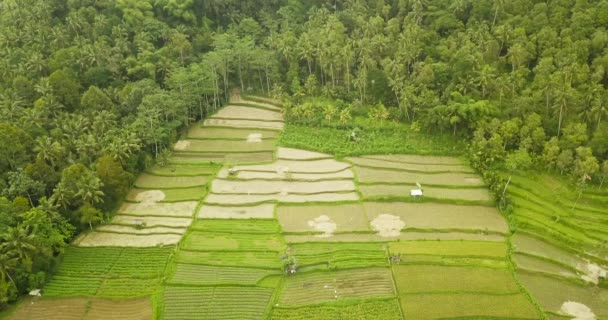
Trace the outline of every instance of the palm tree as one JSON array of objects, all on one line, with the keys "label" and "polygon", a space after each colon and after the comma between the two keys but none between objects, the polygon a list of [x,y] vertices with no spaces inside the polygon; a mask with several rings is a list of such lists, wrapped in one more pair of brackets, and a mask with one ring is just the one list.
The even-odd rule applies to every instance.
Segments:
[{"label": "palm tree", "polygon": [[102,202],[104,194],[101,190],[103,184],[99,178],[91,174],[84,177],[78,183],[78,191],[75,196],[80,198],[84,204],[93,204]]},{"label": "palm tree", "polygon": [[30,232],[29,226],[25,227],[18,226],[16,227],[9,227],[5,233],[0,235],[0,240],[3,242],[0,246],[0,250],[15,255],[18,261],[25,265],[28,270],[31,268],[31,255],[37,251],[37,248],[34,244],[34,234]]},{"label": "palm tree", "polygon": [[5,282],[7,277],[16,288],[16,284],[10,274],[17,266],[18,258],[13,256],[6,252],[0,252],[0,279]]},{"label": "palm tree", "polygon": [[53,141],[52,137],[44,136],[46,137],[41,137],[36,140],[36,146],[34,147],[34,151],[37,152],[37,158],[45,161],[52,166],[55,166],[55,161],[59,159],[63,153],[64,149],[57,141]]},{"label": "palm tree", "polygon": [[488,65],[484,65],[482,69],[481,70],[477,72],[477,76],[476,83],[481,87],[482,91],[482,98],[485,98],[487,89],[491,84],[493,81],[495,77],[494,70],[494,68]]},{"label": "palm tree", "polygon": [[53,190],[53,194],[50,198],[49,200],[55,205],[65,209],[66,208],[70,206],[72,202],[73,196],[70,191],[64,184],[60,182],[60,183],[56,185],[55,189]]}]

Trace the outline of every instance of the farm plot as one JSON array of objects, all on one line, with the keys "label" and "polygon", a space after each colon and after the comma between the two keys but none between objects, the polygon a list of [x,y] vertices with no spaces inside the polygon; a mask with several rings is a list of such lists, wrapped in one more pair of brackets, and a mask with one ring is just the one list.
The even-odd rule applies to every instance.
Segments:
[{"label": "farm plot", "polygon": [[411,241],[391,242],[388,246],[391,254],[408,255],[433,255],[447,257],[469,257],[478,258],[505,259],[507,256],[507,244],[503,242],[475,241]]},{"label": "farm plot", "polygon": [[274,271],[266,269],[243,268],[237,267],[215,266],[211,266],[191,264],[185,264],[177,263],[175,274],[169,279],[169,284],[204,286],[219,285],[255,285],[264,278],[271,275],[282,274],[280,270]]},{"label": "farm plot", "polygon": [[143,248],[139,249],[127,248],[85,248],[69,247],[66,251],[59,269],[54,277],[44,288],[44,295],[50,297],[98,296],[105,297],[135,297],[150,294],[158,287],[172,248]]},{"label": "farm plot", "polygon": [[176,149],[178,155],[181,151],[185,152],[216,153],[238,153],[253,152],[268,151],[272,152],[274,149],[274,140],[239,141],[229,140],[182,140],[184,143],[183,148]]},{"label": "farm plot", "polygon": [[181,249],[177,252],[175,262],[180,263],[197,264],[213,266],[227,266],[246,267],[277,270],[282,268],[283,264],[280,257],[283,253],[270,251],[258,251],[254,252],[238,251],[192,251],[184,249]]},{"label": "farm plot", "polygon": [[220,110],[210,117],[210,119],[244,119],[251,120],[274,121],[283,121],[282,113],[269,110],[252,107],[232,105],[228,105]]},{"label": "farm plot", "polygon": [[417,181],[423,185],[438,186],[450,186],[473,187],[479,187],[484,185],[484,184],[480,177],[474,174],[458,173],[439,173],[435,174],[425,173],[415,173],[383,169],[374,169],[365,167],[355,166],[354,170],[360,182],[365,183],[385,183],[389,184],[394,183],[400,183],[415,184]]},{"label": "farm plot", "polygon": [[169,159],[169,163],[175,165],[200,165],[214,163],[223,163],[227,162],[234,163],[251,163],[268,162],[273,161],[274,153],[269,151],[263,151],[261,152],[229,153],[206,153],[190,154],[182,153],[176,154]]},{"label": "farm plot", "polygon": [[192,201],[186,202],[162,203],[149,203],[145,202],[139,203],[125,203],[119,208],[118,212],[121,214],[137,216],[184,217],[192,217],[198,202]]},{"label": "farm plot", "polygon": [[518,272],[518,278],[536,301],[538,301],[545,311],[557,314],[565,315],[562,308],[566,302],[574,302],[582,304],[591,309],[594,314],[599,317],[608,317],[608,289],[591,286],[582,286],[566,280],[560,280],[553,277],[523,272]]},{"label": "farm plot", "polygon": [[331,237],[335,233],[358,231],[370,231],[369,224],[362,206],[359,204],[344,204],[340,205],[321,205],[289,206],[279,205],[277,209],[277,216],[284,232],[297,232],[318,233],[318,236],[325,237]]},{"label": "farm plot", "polygon": [[95,231],[90,233],[83,234],[76,239],[73,244],[82,247],[105,247],[109,246],[114,247],[149,247],[173,245],[177,244],[181,239],[182,235],[172,234],[138,235],[132,234],[121,234]]},{"label": "farm plot", "polygon": [[559,264],[550,261],[546,259],[541,258],[524,254],[516,253],[512,255],[512,257],[514,262],[518,269],[521,269],[533,272],[542,273],[563,277],[570,278],[574,278],[578,277],[575,269]]},{"label": "farm plot", "polygon": [[258,219],[244,220],[210,219],[196,221],[191,227],[191,230],[205,232],[218,233],[235,233],[258,234],[276,234],[280,232],[280,226],[277,221],[265,219],[263,220]]},{"label": "farm plot", "polygon": [[219,206],[205,205],[201,207],[198,213],[198,218],[201,219],[273,219],[275,206],[274,204],[259,204],[261,205],[249,206]]},{"label": "farm plot", "polygon": [[357,166],[363,167],[383,169],[393,169],[399,171],[419,172],[426,173],[466,173],[471,174],[475,172],[472,168],[462,164],[424,164],[389,161],[378,159],[359,157],[347,157],[345,160]]},{"label": "farm plot", "polygon": [[353,181],[343,180],[318,181],[314,182],[288,181],[263,181],[259,180],[243,181],[215,179],[211,185],[211,192],[218,194],[280,194],[284,195],[291,194],[314,194],[334,192],[334,193],[343,192],[351,192],[357,190]]},{"label": "farm plot", "polygon": [[244,120],[236,119],[238,120],[209,118],[204,121],[204,126],[215,127],[225,127],[244,128],[248,128],[277,130],[281,130],[285,127],[283,122],[270,121],[250,120]]},{"label": "farm plot", "polygon": [[16,312],[9,318],[13,320],[73,320],[103,320],[107,319],[128,320],[145,320],[152,319],[153,315],[151,302],[149,298],[139,299],[117,300],[102,299],[96,298],[91,299],[81,298],[28,298],[19,305]]},{"label": "farm plot", "polygon": [[440,165],[463,165],[464,163],[461,159],[453,157],[439,156],[431,156],[409,155],[368,155],[366,156],[362,156],[362,158],[372,159],[376,159],[386,161],[401,163],[418,164],[422,164],[429,165],[427,164]]},{"label": "farm plot", "polygon": [[138,188],[145,189],[159,189],[182,188],[199,187],[204,186],[210,181],[210,176],[205,175],[195,176],[159,176],[147,174],[141,174],[137,179],[134,185]]},{"label": "farm plot", "polygon": [[149,235],[156,234],[176,234],[180,235],[185,233],[186,228],[174,227],[168,227],[160,226],[154,227],[148,226],[142,227],[134,226],[130,226],[111,224],[105,224],[97,227],[97,231],[103,232],[123,234]]},{"label": "farm plot", "polygon": [[255,135],[263,140],[270,139],[275,139],[280,135],[279,131],[272,130],[252,129],[224,128],[219,128],[217,127],[213,128],[201,126],[194,126],[188,131],[187,138],[190,139],[212,140],[216,139],[233,140],[241,140],[246,141],[251,135]]},{"label": "farm plot", "polygon": [[373,229],[378,231],[380,235],[384,235],[388,237],[397,237],[401,229],[460,231],[469,231],[492,232],[502,234],[508,233],[508,226],[505,220],[498,212],[496,208],[480,206],[472,206],[426,203],[397,203],[365,202],[364,206]]},{"label": "farm plot", "polygon": [[398,292],[401,294],[412,294],[445,292],[446,293],[462,292],[496,294],[512,294],[519,293],[519,289],[511,272],[507,269],[481,267],[459,266],[419,265],[399,265],[393,266],[393,270]]},{"label": "farm plot", "polygon": [[126,200],[132,202],[148,202],[151,200],[155,202],[171,202],[194,201],[198,201],[206,195],[207,191],[205,187],[194,187],[192,188],[169,189],[159,190],[153,190],[133,188],[126,197]]},{"label": "farm plot", "polygon": [[163,318],[172,320],[193,319],[220,320],[261,320],[268,307],[272,293],[272,289],[249,287],[231,287],[227,286],[219,287],[200,287],[166,286],[164,294],[164,303]]},{"label": "farm plot", "polygon": [[[425,198],[452,200],[459,200],[488,203],[493,199],[486,188],[448,188],[424,186],[424,194]],[[410,190],[417,189],[416,184],[406,185],[368,184],[360,184],[359,188],[364,198],[403,197],[410,197]]]},{"label": "farm plot", "polygon": [[418,320],[455,318],[462,319],[501,319],[506,318],[529,319],[540,319],[541,317],[531,302],[522,294],[500,295],[488,295],[468,293],[456,293],[458,294],[446,293],[443,294],[435,293],[429,294],[415,294],[407,295],[401,298],[402,308],[404,312],[409,318]]},{"label": "farm plot", "polygon": [[[369,233],[345,233],[335,234],[331,237],[319,237],[315,235],[307,234],[285,234],[285,240],[289,243],[320,242],[383,242],[397,240],[421,240],[444,241],[458,240],[467,241],[480,241],[505,242],[505,236],[500,234],[487,234],[483,232],[474,233],[468,232],[441,231],[433,232],[422,232],[405,230],[394,236],[382,235],[378,233],[371,234]],[[384,231],[396,232],[396,228],[385,228]]]},{"label": "farm plot", "polygon": [[383,243],[302,243],[298,244],[290,244],[287,251],[289,256],[294,258],[296,263],[299,267],[316,266],[323,266],[329,269],[340,269],[370,267],[381,267],[388,266],[388,256],[386,250],[386,245]]},{"label": "farm plot", "polygon": [[276,101],[269,99],[261,97],[247,97],[247,99],[238,101],[238,103],[248,105],[250,105],[254,107],[261,107],[266,108],[277,111],[281,111],[283,109],[280,107],[276,105],[280,104]]},{"label": "farm plot", "polygon": [[236,194],[210,194],[205,200],[205,204],[222,205],[240,205],[253,204],[267,202],[301,203],[308,202],[329,202],[352,201],[359,200],[359,196],[356,192],[335,193],[329,192],[331,193],[310,194],[306,195],[292,194],[283,195],[279,194],[273,195],[258,195]]},{"label": "farm plot", "polygon": [[[307,173],[281,172],[282,171],[276,172],[250,171],[244,170],[239,171],[233,174],[232,177],[242,180],[276,180],[299,181],[312,181],[335,180],[350,180],[354,179],[354,174],[352,170],[348,169],[345,169],[340,171],[327,173]],[[228,169],[221,169],[216,177],[225,179],[230,177]]]},{"label": "farm plot", "polygon": [[158,227],[186,228],[191,224],[192,219],[188,218],[173,218],[165,217],[143,216],[117,215],[112,219],[112,224],[117,225],[133,227],[137,227],[142,225],[147,228]]},{"label": "farm plot", "polygon": [[242,166],[237,166],[233,168],[236,172],[243,171],[272,172],[277,173],[285,172],[290,173],[325,173],[338,172],[350,168],[349,164],[331,159],[321,159],[319,160],[300,161],[296,160],[278,160],[270,164]]},{"label": "farm plot", "polygon": [[265,234],[236,234],[200,232],[192,232],[185,237],[183,245],[184,249],[189,250],[214,251],[273,251],[278,252],[283,250],[284,245],[279,236],[273,234],[269,235]]},{"label": "farm plot", "polygon": [[585,260],[568,251],[565,250],[540,239],[518,232],[512,238],[515,252],[518,252],[540,257],[556,263],[561,264],[575,268],[586,263]]},{"label": "farm plot", "polygon": [[169,177],[178,176],[191,176],[212,175],[219,169],[218,166],[210,165],[202,165],[198,166],[190,165],[168,165],[164,166],[155,166],[151,168],[146,169],[146,172],[152,175],[159,176],[165,176]]},{"label": "farm plot", "polygon": [[279,147],[277,150],[277,158],[284,160],[296,160],[301,161],[312,160],[330,159],[334,158],[330,155],[322,153],[304,150],[283,147]]},{"label": "farm plot", "polygon": [[321,320],[348,319],[367,320],[375,320],[379,319],[386,320],[402,320],[398,299],[369,299],[367,300],[360,300],[350,301],[346,303],[327,303],[311,306],[295,307],[274,307],[272,313],[271,320],[306,320],[310,319]]},{"label": "farm plot", "polygon": [[280,290],[279,306],[300,306],[347,299],[356,298],[390,297],[394,295],[394,289],[390,269],[386,268],[366,268],[362,269],[357,269],[328,272],[314,272],[298,274],[285,279]]}]

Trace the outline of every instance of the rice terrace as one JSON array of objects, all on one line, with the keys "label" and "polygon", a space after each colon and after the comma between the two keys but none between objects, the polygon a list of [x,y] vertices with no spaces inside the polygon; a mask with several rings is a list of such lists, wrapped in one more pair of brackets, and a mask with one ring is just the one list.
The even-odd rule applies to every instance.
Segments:
[{"label": "rice terrace", "polygon": [[[203,122],[195,123],[175,147],[165,166],[156,166],[139,176],[114,219],[80,236],[67,248],[56,275],[44,288],[42,297],[29,298],[18,306],[9,319],[329,319],[429,319],[468,318],[515,319],[568,318],[587,308],[599,316],[608,316],[608,289],[594,288],[606,263],[606,252],[593,251],[598,242],[607,240],[608,228],[586,232],[582,227],[605,215],[601,205],[594,207],[592,201],[574,212],[551,202],[548,182],[513,176],[511,189],[516,207],[512,219],[526,222],[513,234],[506,219],[500,213],[482,179],[459,157],[404,155],[364,155],[337,159],[329,154],[280,146],[277,140],[283,127],[280,104],[254,97],[244,101],[235,95],[233,102]],[[409,194],[419,183],[426,194],[422,199],[414,199]],[[565,210],[564,221],[557,224],[551,216],[557,210]]]},{"label": "rice terrace", "polygon": [[0,319],[13,320],[509,320],[608,320],[608,1],[480,0],[208,0],[0,0]]}]

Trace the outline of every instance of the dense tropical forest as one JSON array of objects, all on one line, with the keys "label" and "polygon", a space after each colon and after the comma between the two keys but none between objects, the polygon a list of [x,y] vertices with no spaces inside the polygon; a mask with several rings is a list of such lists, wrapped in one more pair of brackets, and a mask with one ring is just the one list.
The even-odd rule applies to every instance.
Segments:
[{"label": "dense tropical forest", "polygon": [[[32,289],[41,288],[49,278],[64,247],[76,234],[110,218],[116,206],[125,196],[137,174],[154,163],[163,163],[170,154],[170,146],[187,126],[215,111],[227,100],[232,89],[283,99],[288,120],[325,130],[357,128],[357,119],[365,118],[380,127],[396,122],[406,123],[411,131],[463,140],[461,153],[468,153],[471,165],[482,173],[500,197],[505,182],[495,170],[546,170],[566,176],[580,189],[603,184],[608,176],[608,1],[472,0],[313,0],[231,1],[221,0],[1,0],[0,11],[0,308]],[[508,199],[498,198],[506,207]]]}]

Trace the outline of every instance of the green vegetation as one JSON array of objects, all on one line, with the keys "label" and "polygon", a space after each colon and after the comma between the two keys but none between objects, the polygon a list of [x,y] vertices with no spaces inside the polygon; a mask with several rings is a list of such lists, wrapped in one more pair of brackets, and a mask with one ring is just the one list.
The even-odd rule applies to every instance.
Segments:
[{"label": "green vegetation", "polygon": [[[294,123],[288,123],[278,143],[283,146],[329,153],[340,157],[370,154],[383,154],[410,153],[436,155],[462,155],[466,149],[463,142],[455,140],[452,136],[432,135],[417,132],[403,125],[397,124],[386,124],[386,126],[380,126],[371,121],[361,120],[352,126],[342,127],[320,127]],[[357,142],[352,141],[350,137],[353,131],[357,134]]]},{"label": "green vegetation", "polygon": [[331,303],[293,308],[283,308],[281,307],[273,308],[271,319],[292,320],[319,319],[317,320],[350,319],[371,320],[375,319],[396,320],[401,319],[399,305],[397,299],[376,299],[372,300],[348,300],[343,302]]}]

